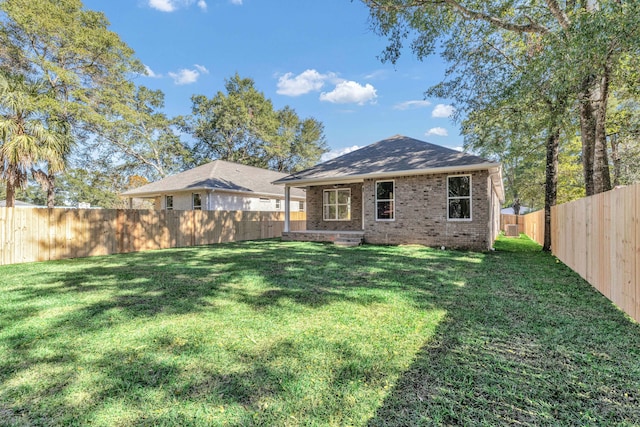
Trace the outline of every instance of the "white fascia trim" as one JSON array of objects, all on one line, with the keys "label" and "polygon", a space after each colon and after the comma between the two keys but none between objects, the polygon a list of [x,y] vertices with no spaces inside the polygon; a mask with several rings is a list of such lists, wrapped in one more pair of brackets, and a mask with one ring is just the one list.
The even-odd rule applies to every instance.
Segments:
[{"label": "white fascia trim", "polygon": [[[284,198],[284,194],[268,193],[259,193],[239,190],[213,189],[209,187],[193,187],[177,190],[169,190],[149,192],[143,192],[135,194],[120,194],[124,197],[141,198],[151,198],[179,193],[186,193],[205,192],[222,194],[226,193],[239,194],[255,197]],[[291,199],[302,201],[306,200],[306,197],[291,195]]]},{"label": "white fascia trim", "polygon": [[317,178],[283,181],[274,181],[273,184],[294,187],[299,187],[309,185],[340,184],[357,183],[362,182],[366,179],[372,179],[391,178],[401,176],[428,175],[434,174],[455,172],[460,173],[484,170],[489,170],[491,174],[500,171],[501,165],[498,163],[484,163],[480,164],[467,166],[456,166],[435,168],[411,170],[387,172],[357,175],[352,175],[343,177]]},{"label": "white fascia trim", "polygon": [[[258,197],[279,198],[284,200],[284,194],[268,193],[259,193],[251,192],[236,190],[229,190],[215,189],[210,191],[213,193],[223,194],[225,193],[240,194],[254,197]],[[291,200],[305,201],[306,197],[291,195]]]}]

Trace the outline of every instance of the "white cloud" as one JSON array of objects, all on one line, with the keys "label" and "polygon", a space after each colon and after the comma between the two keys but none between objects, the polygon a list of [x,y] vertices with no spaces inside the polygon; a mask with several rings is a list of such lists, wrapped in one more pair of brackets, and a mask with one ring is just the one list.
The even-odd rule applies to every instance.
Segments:
[{"label": "white cloud", "polygon": [[160,78],[163,76],[160,74],[156,74],[149,66],[145,65],[145,68],[147,77],[154,78]]},{"label": "white cloud", "polygon": [[231,3],[235,5],[241,5],[243,4],[243,0],[231,0]]},{"label": "white cloud", "polygon": [[195,83],[202,74],[209,74],[209,71],[203,66],[196,64],[194,64],[195,69],[180,69],[177,73],[169,72],[168,74],[174,81],[175,85],[183,85]]},{"label": "white cloud", "polygon": [[428,106],[432,104],[428,101],[424,100],[409,100],[411,101],[407,101],[399,103],[395,105],[394,105],[393,109],[400,110],[404,110],[422,108],[423,108]]},{"label": "white cloud", "polygon": [[436,127],[428,130],[425,134],[425,136],[448,136],[448,132],[447,129],[440,127]]},{"label": "white cloud", "polygon": [[374,102],[377,97],[376,90],[370,83],[363,86],[356,82],[352,81],[342,81],[336,85],[333,91],[321,93],[320,100],[335,103],[356,103],[359,105],[363,105],[368,102],[374,103]]},{"label": "white cloud", "polygon": [[174,5],[172,0],[149,0],[149,3],[148,3],[150,7],[158,10],[164,12],[173,12],[176,8]]},{"label": "white cloud", "polygon": [[314,69],[308,69],[303,72],[296,76],[295,76],[290,72],[285,74],[278,79],[277,88],[277,93],[281,95],[292,96],[297,96],[309,93],[313,91],[319,91],[324,85],[326,81],[336,77],[337,76],[333,73],[322,74]]},{"label": "white cloud", "polygon": [[205,74],[209,74],[209,72],[207,68],[203,66],[198,64],[194,64],[194,66],[200,73]]},{"label": "white cloud", "polygon": [[[164,12],[173,12],[180,8],[187,7],[191,6],[196,0],[148,0],[148,5],[152,8]],[[207,11],[207,5],[206,0],[197,0],[197,5],[202,11]]]},{"label": "white cloud", "polygon": [[363,77],[367,80],[380,79],[386,78],[386,77],[388,73],[386,70],[377,70]]},{"label": "white cloud", "polygon": [[434,109],[432,113],[432,117],[441,118],[447,118],[451,116],[455,111],[454,107],[450,105],[442,104],[437,104]]},{"label": "white cloud", "polygon": [[360,148],[362,147],[355,145],[354,146],[338,149],[325,153],[321,156],[320,162],[325,162],[332,159],[343,155],[359,149]]}]

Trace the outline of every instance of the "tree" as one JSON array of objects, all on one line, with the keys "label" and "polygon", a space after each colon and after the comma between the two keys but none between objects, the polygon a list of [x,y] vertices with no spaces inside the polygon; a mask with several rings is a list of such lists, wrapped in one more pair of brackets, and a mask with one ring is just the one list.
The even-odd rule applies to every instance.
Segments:
[{"label": "tree", "polygon": [[59,184],[57,190],[58,197],[63,200],[65,205],[76,206],[80,203],[88,203],[92,206],[96,206],[106,208],[115,208],[122,207],[118,195],[121,190],[123,178],[115,174],[105,174],[98,170],[90,170],[79,168],[72,168],[65,171],[60,177]]},{"label": "tree", "polygon": [[94,154],[89,159],[100,155],[105,163],[111,163],[113,168],[128,176],[140,175],[151,182],[183,170],[187,165],[192,163],[191,153],[189,149],[181,140],[174,129],[177,125],[176,120],[167,118],[161,111],[164,106],[164,93],[159,90],[152,90],[140,85],[130,99],[123,98],[117,111],[104,111],[104,123],[92,128],[97,136],[92,143],[87,145],[88,151]]},{"label": "tree", "polygon": [[185,120],[183,127],[197,140],[192,151],[198,165],[216,159],[226,160],[259,167],[268,167],[275,170],[286,171],[294,171],[318,161],[323,153],[327,151],[322,124],[314,119],[306,119],[301,121],[293,109],[287,107],[279,111],[274,110],[272,102],[256,89],[254,80],[236,75],[225,81],[226,93],[220,92],[210,99],[203,95],[193,95],[192,100],[192,114]]},{"label": "tree", "polygon": [[[634,1],[604,0],[567,1],[563,6],[555,0],[534,1],[494,0],[489,2],[475,1],[362,0],[370,8],[374,29],[390,39],[390,44],[381,58],[395,62],[401,52],[404,39],[414,35],[411,47],[420,59],[434,53],[437,41],[443,41],[445,54],[462,50],[470,51],[480,43],[488,54],[492,54],[492,43],[508,40],[522,40],[532,53],[545,52],[545,69],[548,75],[553,75],[556,83],[564,81],[563,93],[569,97],[568,102],[576,101],[579,111],[582,145],[582,153],[586,193],[591,194],[607,190],[608,168],[606,145],[606,108],[611,77],[627,54],[638,59],[639,29],[639,5]],[[452,63],[447,76],[459,77],[458,82],[464,79],[457,67],[459,63]]]},{"label": "tree", "polygon": [[133,85],[127,78],[132,73],[142,73],[144,68],[133,56],[133,51],[114,33],[108,30],[108,22],[103,13],[85,10],[80,0],[0,0],[0,69],[13,75],[20,75],[27,79],[41,81],[48,86],[51,96],[38,106],[39,110],[46,111],[52,123],[56,123],[64,132],[66,145],[61,146],[55,161],[36,174],[39,180],[47,185],[47,192],[53,194],[54,175],[64,168],[65,158],[71,150],[70,143],[79,139],[88,123],[102,123],[103,110],[108,107],[116,108],[122,95],[133,92]]},{"label": "tree", "polygon": [[28,175],[32,168],[41,161],[56,161],[58,153],[63,151],[64,139],[59,133],[47,126],[48,117],[41,109],[44,99],[49,98],[49,92],[42,82],[30,81],[19,75],[9,75],[0,71],[0,176],[6,183],[6,195],[7,207],[14,207],[16,188],[24,186],[27,182]]},{"label": "tree", "polygon": [[226,93],[220,92],[210,99],[203,95],[193,95],[192,100],[192,114],[188,119],[187,128],[196,140],[193,150],[197,163],[201,164],[216,159],[226,160],[261,167],[266,167],[266,155],[263,142],[276,132],[277,120],[271,101],[266,99],[263,93],[259,92],[255,87],[254,80],[247,78],[242,78],[236,73],[232,78],[225,80]]},{"label": "tree", "polygon": [[287,106],[277,112],[278,126],[276,134],[266,146],[266,152],[269,168],[281,172],[292,173],[313,166],[328,149],[324,137],[324,125],[311,117],[301,121],[293,109]]}]

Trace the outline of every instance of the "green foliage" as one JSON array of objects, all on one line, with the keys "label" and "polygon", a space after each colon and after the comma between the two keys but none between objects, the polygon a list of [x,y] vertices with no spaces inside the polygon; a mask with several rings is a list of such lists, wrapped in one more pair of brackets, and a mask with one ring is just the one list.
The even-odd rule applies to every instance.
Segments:
[{"label": "green foliage", "polygon": [[[87,152],[87,162],[94,162],[98,156],[103,164],[109,164],[111,169],[126,176],[141,175],[151,182],[182,171],[188,165],[193,163],[192,154],[188,146],[182,142],[176,131],[176,120],[167,118],[161,111],[164,107],[164,94],[159,90],[152,90],[140,85],[131,97],[123,95],[118,108],[105,111],[106,121],[100,126],[93,129],[96,136],[93,142],[88,142],[84,148]],[[91,169],[91,164],[83,166]]]},{"label": "green foliage", "polygon": [[[412,52],[421,60],[435,52],[439,44],[442,55],[449,64],[445,80],[428,90],[427,95],[454,99],[458,119],[463,121],[466,147],[506,160],[509,168],[514,169],[513,162],[522,159],[522,152],[534,153],[530,146],[539,144],[556,134],[567,140],[576,133],[575,125],[580,118],[584,152],[576,159],[583,161],[586,189],[593,188],[594,175],[601,178],[600,190],[605,189],[606,155],[604,124],[607,120],[606,102],[612,77],[625,81],[630,93],[637,93],[637,64],[640,57],[640,3],[633,1],[566,2],[497,0],[489,1],[474,1],[414,2],[410,0],[362,0],[369,6],[374,30],[388,38],[389,44],[381,59],[395,62],[403,51],[405,42],[409,39]],[[544,150],[539,150],[540,161],[528,162],[533,167],[548,166]],[[532,181],[533,191],[539,191],[537,179]]]},{"label": "green foliage", "polygon": [[574,138],[564,139],[560,147],[559,160],[558,187],[558,196],[557,203],[560,204],[579,199],[585,196],[584,176],[582,166],[580,159],[581,149],[581,142],[579,137],[572,137]]},{"label": "green foliage", "polygon": [[15,189],[26,185],[30,170],[42,161],[59,162],[59,153],[64,151],[64,138],[49,125],[51,119],[42,108],[45,103],[50,97],[51,93],[41,81],[31,81],[20,75],[10,75],[0,70],[0,177],[6,184],[7,205],[11,207],[15,199]]},{"label": "green foliage", "polygon": [[291,172],[316,163],[327,149],[322,124],[314,119],[300,120],[293,109],[286,107],[280,111],[274,110],[271,101],[265,98],[264,94],[256,89],[254,81],[249,78],[242,78],[237,74],[225,82],[226,93],[218,92],[212,99],[202,95],[193,95],[192,114],[184,120],[183,126],[196,140],[193,150],[196,163],[201,164],[216,159],[225,160],[287,172]]},{"label": "green foliage", "polygon": [[123,208],[123,201],[118,197],[118,193],[125,190],[124,177],[116,173],[104,173],[95,168],[89,170],[80,168],[73,168],[66,171],[60,177],[56,192],[58,200],[64,205],[69,206],[78,206],[79,203],[90,203],[91,207],[114,208]]},{"label": "green foliage", "polygon": [[46,85],[50,96],[38,100],[33,110],[46,112],[50,126],[63,136],[63,144],[56,151],[41,159],[47,163],[37,176],[51,195],[54,190],[54,174],[64,169],[66,158],[70,152],[72,143],[80,139],[85,128],[104,125],[104,114],[106,109],[119,107],[121,97],[133,91],[133,85],[127,77],[135,72],[143,72],[142,64],[133,58],[133,51],[114,33],[108,30],[108,22],[103,13],[85,10],[80,0],[2,0],[0,4],[0,69],[11,75]]},{"label": "green foliage", "polygon": [[324,127],[322,123],[312,118],[308,118],[301,121],[293,109],[288,106],[276,113],[279,125],[276,133],[265,146],[269,169],[284,172],[295,172],[312,166],[318,162],[323,153],[328,152],[324,137]]}]

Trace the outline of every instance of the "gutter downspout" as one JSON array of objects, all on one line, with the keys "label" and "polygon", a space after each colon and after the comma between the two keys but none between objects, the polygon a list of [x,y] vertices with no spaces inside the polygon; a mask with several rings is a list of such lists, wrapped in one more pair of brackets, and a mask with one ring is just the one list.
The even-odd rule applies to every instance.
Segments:
[{"label": "gutter downspout", "polygon": [[285,185],[285,213],[284,232],[287,233],[290,231],[290,187],[287,185]]}]

